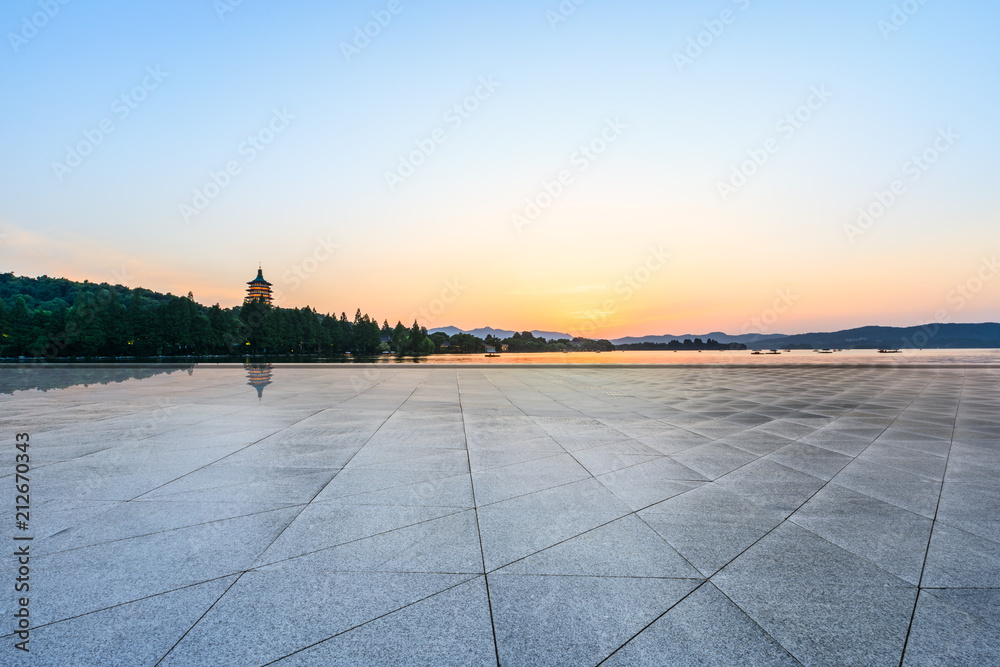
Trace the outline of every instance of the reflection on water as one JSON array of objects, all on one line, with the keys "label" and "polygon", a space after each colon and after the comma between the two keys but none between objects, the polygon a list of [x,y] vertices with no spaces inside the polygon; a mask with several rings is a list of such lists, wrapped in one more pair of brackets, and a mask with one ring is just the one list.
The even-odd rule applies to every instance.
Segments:
[{"label": "reflection on water", "polygon": [[[899,354],[882,354],[874,349],[829,351],[823,354],[812,350],[781,350],[779,354],[752,354],[750,350],[730,351],[703,351],[679,350],[588,352],[502,353],[494,357],[488,357],[484,354],[438,354],[421,357],[398,357],[394,355],[318,357],[271,355],[251,359],[241,358],[214,358],[201,361],[198,365],[204,367],[237,363],[249,371],[250,366],[257,366],[262,369],[271,364],[309,365],[314,364],[410,364],[430,365],[441,364],[535,365],[568,364],[590,364],[609,365],[620,364],[659,365],[683,364],[728,365],[837,364],[904,366],[908,364],[1000,364],[1000,349],[983,348],[979,349],[903,349]],[[147,367],[155,367],[158,361],[152,359]]]},{"label": "reflection on water", "polygon": [[389,355],[366,357],[354,356],[326,358],[316,357],[270,356],[257,362],[300,365],[307,364],[475,364],[508,365],[595,364],[605,365],[624,364],[659,365],[682,364],[732,364],[743,365],[820,364],[850,364],[902,366],[913,363],[928,364],[1000,364],[1000,349],[904,349],[898,354],[882,354],[873,349],[819,353],[813,350],[783,350],[778,354],[751,354],[751,350],[731,351],[638,351],[588,352],[502,353],[494,357],[488,357],[484,354],[437,354],[418,358]]},{"label": "reflection on water", "polygon": [[[913,365],[1000,365],[1000,349],[905,350],[898,354],[881,354],[874,350],[846,350],[823,354],[808,350],[783,351],[779,354],[752,355],[749,351],[631,351],[515,354],[504,353],[496,357],[487,357],[483,354],[453,355],[433,355],[416,360],[409,358],[398,360],[404,363],[431,366],[445,364],[496,366],[579,364],[616,365],[671,365],[696,364],[708,367],[734,365],[749,367],[773,367],[785,365],[852,365],[898,367]],[[243,361],[239,365],[226,363],[148,364],[32,363],[0,364],[0,395],[26,390],[50,390],[81,386],[109,384],[185,371],[191,374],[194,368],[229,368],[246,371],[247,384],[257,390],[258,400],[262,400],[264,388],[273,383],[274,363],[283,363],[282,357],[267,360]],[[356,359],[346,362],[395,364],[396,357],[384,356],[368,360]],[[300,358],[287,365],[306,368],[316,363],[303,363]]]},{"label": "reflection on water", "polygon": [[243,366],[247,372],[248,384],[256,389],[259,400],[262,400],[263,391],[266,386],[271,384],[273,375],[273,365],[269,363],[252,363],[246,362]]},{"label": "reflection on water", "polygon": [[910,364],[1000,364],[1000,349],[956,349],[922,350],[905,349],[898,354],[882,354],[875,350],[844,350],[827,354],[818,353],[812,350],[794,350],[771,354],[752,355],[750,351],[636,351],[549,353],[504,353],[489,359],[483,354],[461,355],[434,355],[424,358],[426,364],[447,363],[503,365],[541,364],[598,364],[603,365],[626,364],[657,365],[686,364],[769,366],[786,364],[849,364],[903,366]]},{"label": "reflection on water", "polygon": [[141,379],[186,370],[189,374],[193,372],[194,364],[181,365],[145,366],[122,365],[90,366],[67,364],[12,364],[0,366],[0,394],[11,394],[16,391],[35,390],[45,391],[79,386],[100,385],[123,382],[132,379]]}]

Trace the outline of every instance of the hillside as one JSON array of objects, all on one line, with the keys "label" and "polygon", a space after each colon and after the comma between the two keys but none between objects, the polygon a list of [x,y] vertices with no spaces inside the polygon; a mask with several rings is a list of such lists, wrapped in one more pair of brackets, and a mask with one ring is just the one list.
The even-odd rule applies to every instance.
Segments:
[{"label": "hillside", "polygon": [[921,326],[901,327],[868,326],[834,332],[797,334],[748,344],[751,349],[813,348],[818,349],[869,349],[888,348],[892,349],[913,348],[921,349],[932,348],[956,349],[963,348],[1000,348],[1000,323],[981,323],[977,324],[930,324]]},{"label": "hillside", "polygon": [[731,335],[721,332],[713,332],[705,334],[692,334],[674,335],[670,334],[652,335],[637,337],[625,337],[611,340],[616,345],[621,345],[643,343],[669,343],[674,340],[679,341],[700,339],[705,340],[711,339],[723,344],[734,343],[743,343],[748,345],[767,340],[786,337],[786,334],[766,334],[754,333]]},{"label": "hillside", "polygon": [[[392,332],[386,321],[381,325],[358,309],[352,322],[346,315],[322,315],[309,308],[281,308],[254,301],[237,308],[223,309],[217,304],[210,307],[197,303],[191,294],[178,296],[105,283],[80,282],[45,276],[33,278],[0,273],[0,357],[9,359],[23,357],[55,359],[73,357],[120,357],[278,354],[337,355],[349,352],[357,354],[377,354],[382,348],[382,336]],[[435,349],[425,330],[415,324],[397,337],[399,353],[428,353]]]},{"label": "hillside", "polygon": [[[437,328],[429,329],[430,334],[441,332],[449,336],[453,336],[459,333],[466,333],[484,340],[489,334],[500,340],[510,338],[517,332],[511,330],[495,329],[491,327],[485,327],[469,330],[463,330],[453,326],[448,326]],[[547,340],[555,340],[566,339],[570,340],[574,338],[571,334],[565,333],[548,331],[532,330],[530,333],[537,338],[544,338]]]}]

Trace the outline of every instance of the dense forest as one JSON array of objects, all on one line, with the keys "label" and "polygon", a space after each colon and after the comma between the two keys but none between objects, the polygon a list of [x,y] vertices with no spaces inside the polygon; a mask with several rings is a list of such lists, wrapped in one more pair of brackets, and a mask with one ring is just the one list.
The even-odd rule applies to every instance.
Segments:
[{"label": "dense forest", "polygon": [[388,352],[400,355],[425,355],[435,353],[480,353],[492,347],[499,352],[548,352],[568,350],[614,350],[614,346],[606,340],[595,341],[581,338],[547,341],[524,331],[502,341],[489,335],[486,340],[462,332],[450,337],[441,332],[430,335],[416,320],[410,325],[381,323],[357,309],[352,320],[345,314],[321,314],[309,307],[290,309],[270,306],[258,301],[227,309],[215,305],[207,307],[196,302],[193,295],[178,296],[105,283],[78,282],[50,277],[29,278],[0,273],[0,358],[30,357],[35,358],[272,355],[371,355]]},{"label": "dense forest", "polygon": [[398,344],[394,349],[401,354],[425,354],[433,351],[434,344],[416,321],[409,329],[400,324],[391,330],[387,322],[382,325],[358,309],[352,321],[345,315],[320,314],[308,307],[291,309],[275,307],[256,302],[228,309],[198,304],[190,293],[183,297],[104,283],[76,282],[58,278],[28,278],[0,273],[0,357],[104,357],[187,356],[249,354],[376,354],[383,348],[383,334],[390,333]]}]

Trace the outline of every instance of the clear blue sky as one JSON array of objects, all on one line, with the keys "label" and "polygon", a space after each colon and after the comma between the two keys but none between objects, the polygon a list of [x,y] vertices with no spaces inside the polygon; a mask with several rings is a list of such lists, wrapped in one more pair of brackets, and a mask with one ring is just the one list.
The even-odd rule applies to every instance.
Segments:
[{"label": "clear blue sky", "polygon": [[[353,312],[356,306],[393,321],[422,313],[427,324],[581,331],[589,323],[604,335],[721,330],[737,332],[789,294],[770,330],[792,332],[876,324],[1000,320],[1000,284],[983,265],[998,251],[1000,115],[1000,5],[980,0],[899,3],[866,1],[582,2],[570,16],[558,15],[560,2],[362,2],[191,0],[161,3],[8,0],[0,10],[2,80],[0,186],[0,270],[140,285],[233,306],[261,261],[284,305]],[[879,213],[877,193],[890,191],[895,180],[900,191],[882,213],[859,225],[859,208]],[[398,164],[422,144],[434,148],[410,174]],[[344,50],[374,17],[386,22],[371,39]],[[926,150],[937,160],[924,169],[907,161]],[[562,171],[568,180],[551,202],[545,194]],[[593,141],[604,152],[587,157],[578,150]],[[799,111],[798,126],[778,122]],[[219,177],[231,161],[239,172]]]}]

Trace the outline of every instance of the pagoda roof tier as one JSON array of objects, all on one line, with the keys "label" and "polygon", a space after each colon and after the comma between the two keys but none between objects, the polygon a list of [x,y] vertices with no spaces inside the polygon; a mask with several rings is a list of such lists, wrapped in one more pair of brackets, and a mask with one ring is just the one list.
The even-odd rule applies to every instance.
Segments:
[{"label": "pagoda roof tier", "polygon": [[259,268],[256,278],[246,284],[251,285],[258,284],[262,285],[271,286],[273,285],[264,279],[262,273],[262,269]]}]

